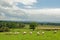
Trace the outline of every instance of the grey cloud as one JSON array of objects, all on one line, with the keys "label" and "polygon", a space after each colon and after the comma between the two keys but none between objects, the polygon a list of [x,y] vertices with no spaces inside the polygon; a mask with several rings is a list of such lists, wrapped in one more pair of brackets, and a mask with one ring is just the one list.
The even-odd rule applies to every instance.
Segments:
[{"label": "grey cloud", "polygon": [[[1,7],[0,7],[0,20],[17,20],[17,21],[60,22],[60,16],[56,16],[57,12],[59,12],[58,15],[60,15],[59,13],[60,13],[60,11],[59,11],[60,9],[59,10],[57,10],[57,12],[54,11],[52,10],[52,11],[51,10],[47,10],[45,11],[45,9],[42,10],[41,12],[40,10],[35,10],[35,11],[30,10],[30,11],[27,10],[27,11],[21,10],[19,9],[19,10],[16,10],[12,8],[12,5],[9,4],[9,3],[7,3],[1,0],[0,2],[0,5]],[[4,9],[4,8],[2,8],[2,7],[11,7],[11,9]],[[48,14],[49,12],[51,12],[51,14],[47,15],[45,13],[47,13]],[[5,16],[2,15],[2,12]],[[54,15],[54,12],[55,12],[55,15]],[[54,10],[56,10],[55,8]],[[35,15],[34,13],[36,13]],[[31,13],[29,14],[29,13]],[[25,9],[26,10],[26,9]],[[41,13],[41,14],[40,14]],[[52,15],[53,14],[53,15]]]},{"label": "grey cloud", "polygon": [[[6,19],[10,19],[14,18],[19,19],[27,19],[28,18],[26,13],[25,12],[21,10],[17,10],[9,9],[5,9],[0,7],[0,16],[2,16],[1,13],[4,13],[5,16],[4,21]],[[2,19],[2,18],[1,17],[1,19]]]},{"label": "grey cloud", "polygon": [[11,7],[13,6],[8,3],[2,0],[0,0],[0,6],[7,7]]},{"label": "grey cloud", "polygon": [[42,22],[60,22],[60,18],[59,20],[60,17],[58,17],[51,15],[39,14],[33,14],[29,16],[29,21],[33,21]]}]

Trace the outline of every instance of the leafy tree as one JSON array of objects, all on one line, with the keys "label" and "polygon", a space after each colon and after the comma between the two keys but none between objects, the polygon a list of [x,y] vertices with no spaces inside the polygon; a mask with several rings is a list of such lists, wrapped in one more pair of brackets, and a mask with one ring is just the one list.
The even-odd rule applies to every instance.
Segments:
[{"label": "leafy tree", "polygon": [[9,30],[9,28],[7,27],[1,27],[0,30],[0,32],[8,32]]},{"label": "leafy tree", "polygon": [[17,24],[17,27],[20,28],[24,28],[25,26],[25,24],[21,23]]},{"label": "leafy tree", "polygon": [[36,22],[32,22],[31,24],[30,22],[30,29],[32,29],[34,31],[37,25],[37,23]]}]

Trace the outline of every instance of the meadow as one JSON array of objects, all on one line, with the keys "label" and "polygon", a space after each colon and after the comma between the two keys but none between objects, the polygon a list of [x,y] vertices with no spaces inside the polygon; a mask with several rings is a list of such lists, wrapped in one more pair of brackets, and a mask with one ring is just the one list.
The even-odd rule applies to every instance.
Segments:
[{"label": "meadow", "polygon": [[[54,30],[48,31],[45,30],[37,30],[33,31],[29,29],[11,29],[10,33],[11,31],[13,34],[7,34],[9,35],[5,34],[8,32],[0,32],[0,40],[60,40],[60,30],[57,30],[56,34],[55,32],[54,34]],[[26,32],[27,32],[24,36],[23,34],[24,30]],[[15,32],[19,32],[19,34],[14,34],[14,31]],[[37,32],[39,31],[40,33],[40,35],[37,35]],[[32,32],[32,34],[29,34],[29,32]],[[45,32],[43,35],[42,32]]]}]

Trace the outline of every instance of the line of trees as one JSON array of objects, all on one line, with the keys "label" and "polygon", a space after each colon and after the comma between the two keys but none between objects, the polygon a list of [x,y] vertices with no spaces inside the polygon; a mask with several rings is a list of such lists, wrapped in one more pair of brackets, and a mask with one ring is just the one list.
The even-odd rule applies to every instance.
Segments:
[{"label": "line of trees", "polygon": [[0,32],[6,32],[10,30],[10,28],[24,28],[25,26],[25,24],[24,23],[14,22],[6,22],[0,21]]},{"label": "line of trees", "polygon": [[[25,28],[25,25],[28,24],[29,25],[29,29],[32,29],[34,31],[38,24],[43,25],[48,25],[52,23],[43,23],[45,24],[41,23],[33,22],[28,23],[22,22],[16,22],[4,21],[0,21],[0,32],[9,31],[10,28]],[[56,24],[54,25],[58,25],[60,24]],[[52,24],[53,26],[53,23]]]},{"label": "line of trees", "polygon": [[[21,22],[6,22],[0,21],[0,32],[5,32],[9,31],[10,28],[24,28],[26,24]],[[29,25],[29,29],[32,29],[34,32],[36,25],[37,27],[37,23],[35,22],[31,22]]]},{"label": "line of trees", "polygon": [[25,24],[23,23],[11,22],[0,22],[0,28],[3,27],[15,28],[24,28]]}]

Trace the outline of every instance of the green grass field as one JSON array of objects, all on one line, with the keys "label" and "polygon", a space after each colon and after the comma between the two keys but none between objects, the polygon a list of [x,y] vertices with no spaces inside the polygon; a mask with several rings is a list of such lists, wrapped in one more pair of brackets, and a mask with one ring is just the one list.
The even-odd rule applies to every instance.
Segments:
[{"label": "green grass field", "polygon": [[[57,31],[57,33],[54,33],[54,31],[46,31],[42,30],[38,30],[40,33],[39,37],[37,34],[37,30],[33,31],[28,29],[11,29],[11,33],[12,31],[13,33],[19,31],[17,32],[21,32],[19,34],[15,35],[16,34],[6,35],[6,32],[0,32],[0,40],[60,40],[60,30]],[[24,30],[25,32],[26,30],[27,34],[23,35]],[[30,31],[34,32],[31,34],[29,34]],[[43,31],[44,31],[46,33],[42,34]]]}]

